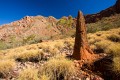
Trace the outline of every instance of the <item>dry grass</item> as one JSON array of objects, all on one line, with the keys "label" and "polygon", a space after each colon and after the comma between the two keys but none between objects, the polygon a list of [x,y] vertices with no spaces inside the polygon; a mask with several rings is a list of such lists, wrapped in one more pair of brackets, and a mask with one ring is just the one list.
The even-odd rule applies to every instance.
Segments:
[{"label": "dry grass", "polygon": [[29,67],[27,68],[26,68],[20,72],[19,76],[18,76],[17,80],[40,80],[38,77],[38,70],[34,68],[30,67]]},{"label": "dry grass", "polygon": [[60,49],[64,47],[64,43],[61,41],[62,42],[57,42],[55,45],[56,48]]},{"label": "dry grass", "polygon": [[120,74],[120,57],[114,57],[113,60],[113,65],[112,63],[113,67],[113,71],[117,72],[116,73],[116,74]]},{"label": "dry grass", "polygon": [[116,29],[112,29],[108,31],[103,31],[97,32],[93,34],[88,34],[88,40],[90,44],[90,46],[92,49],[93,50],[97,52],[97,53],[101,52],[99,53],[103,52],[101,53],[107,53],[109,55],[113,55],[113,63],[109,64],[108,66],[112,67],[111,70],[111,71],[115,71],[117,75],[120,75],[120,42],[119,44],[120,40],[120,28]]},{"label": "dry grass", "polygon": [[40,76],[40,80],[50,80],[49,77],[43,74],[43,75]]},{"label": "dry grass", "polygon": [[16,63],[15,62],[14,60],[0,60],[0,73],[1,77],[5,77],[9,75],[11,71],[13,71],[14,68]]},{"label": "dry grass", "polygon": [[120,35],[116,34],[110,34],[108,37],[108,39],[114,42],[120,42]]},{"label": "dry grass", "polygon": [[16,60],[21,61],[34,61],[32,62],[37,61],[38,61],[43,59],[44,55],[43,51],[35,50],[29,50],[25,52],[23,52],[23,53],[18,55],[16,59]]},{"label": "dry grass", "polygon": [[114,55],[114,57],[119,56],[120,56],[120,43],[115,43],[111,45],[106,49],[106,53],[109,53]]},{"label": "dry grass", "polygon": [[66,47],[70,49],[73,49],[74,45],[74,39],[68,39],[70,40],[66,40],[64,41],[65,47]]},{"label": "dry grass", "polygon": [[106,40],[102,40],[104,41],[96,42],[95,45],[97,49],[97,50],[101,50],[102,52],[102,49],[104,53],[108,47],[111,46],[112,42]]},{"label": "dry grass", "polygon": [[41,70],[41,73],[39,74],[44,74],[50,78],[50,80],[56,80],[62,78],[65,80],[70,78],[71,77],[75,74],[75,70],[76,70],[74,66],[74,63],[71,61],[67,59],[66,60],[64,56],[59,56],[61,55],[57,56],[51,59],[45,64]]}]

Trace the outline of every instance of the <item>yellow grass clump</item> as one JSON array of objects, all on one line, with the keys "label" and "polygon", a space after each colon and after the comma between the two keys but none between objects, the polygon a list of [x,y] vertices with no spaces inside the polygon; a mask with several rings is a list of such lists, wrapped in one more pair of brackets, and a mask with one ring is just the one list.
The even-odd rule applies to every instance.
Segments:
[{"label": "yellow grass clump", "polygon": [[10,59],[6,60],[0,60],[0,73],[2,76],[3,77],[8,76],[6,75],[10,75],[9,74],[14,68],[16,64],[14,60],[8,60]]},{"label": "yellow grass clump", "polygon": [[44,74],[50,78],[50,80],[56,80],[61,78],[62,76],[64,80],[69,79],[71,78],[69,77],[72,77],[75,73],[76,71],[74,70],[76,70],[74,66],[74,64],[71,60],[65,59],[65,57],[58,55],[60,56],[57,56],[51,59],[44,65],[43,66],[40,72],[40,74]]},{"label": "yellow grass clump", "polygon": [[108,46],[108,47],[105,52],[108,53],[113,54],[113,56],[116,56],[114,57],[119,56],[120,56],[120,43],[113,43],[112,45]]},{"label": "yellow grass clump", "polygon": [[107,48],[113,43],[107,40],[102,40],[104,41],[96,42],[95,45],[98,50],[103,50],[104,52],[108,49]]},{"label": "yellow grass clump", "polygon": [[30,67],[26,68],[20,72],[17,78],[17,80],[40,80],[38,77],[38,70],[34,68]]},{"label": "yellow grass clump", "polygon": [[44,54],[43,51],[35,50],[30,50],[23,52],[23,53],[18,55],[16,59],[19,61],[19,60],[22,61],[32,61],[37,60],[38,61],[42,59]]},{"label": "yellow grass clump", "polygon": [[43,74],[43,75],[40,76],[40,80],[50,80],[49,77]]},{"label": "yellow grass clump", "polygon": [[54,47],[60,49],[64,47],[63,41],[60,41],[56,43]]},{"label": "yellow grass clump", "polygon": [[120,35],[116,34],[112,34],[114,33],[110,34],[111,35],[107,36],[108,40],[110,40],[114,42],[120,42]]},{"label": "yellow grass clump", "polygon": [[116,72],[116,74],[120,74],[120,57],[114,57],[113,60],[113,65],[112,63],[113,68],[113,72],[114,70]]},{"label": "yellow grass clump", "polygon": [[74,39],[70,40],[72,39],[68,40],[65,40],[64,43],[66,48],[73,49],[74,45]]}]

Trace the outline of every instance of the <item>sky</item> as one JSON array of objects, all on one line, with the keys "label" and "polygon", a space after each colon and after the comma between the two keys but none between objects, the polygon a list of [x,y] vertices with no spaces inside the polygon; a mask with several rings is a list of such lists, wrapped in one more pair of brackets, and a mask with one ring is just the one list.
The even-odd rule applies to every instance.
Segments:
[{"label": "sky", "polygon": [[34,16],[41,15],[46,17],[49,16],[53,16],[58,19],[62,17],[63,16],[67,16],[72,15],[70,16],[76,17],[77,15],[78,10],[80,10],[85,14],[83,15],[90,14],[94,14],[100,12],[100,11],[105,9],[115,4],[116,0],[0,0],[0,25],[9,23],[14,21],[19,20],[25,16]]}]

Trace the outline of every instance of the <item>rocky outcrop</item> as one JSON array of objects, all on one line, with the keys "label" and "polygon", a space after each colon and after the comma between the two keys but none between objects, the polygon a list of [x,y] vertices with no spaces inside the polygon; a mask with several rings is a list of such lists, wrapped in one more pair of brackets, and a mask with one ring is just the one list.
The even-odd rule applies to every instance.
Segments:
[{"label": "rocky outcrop", "polygon": [[78,14],[77,18],[76,31],[75,41],[74,50],[72,57],[77,60],[81,60],[88,61],[93,59],[94,55],[93,51],[91,50],[88,44],[87,38],[86,27],[85,20],[83,15],[82,12],[79,11]]},{"label": "rocky outcrop", "polygon": [[86,23],[92,23],[96,22],[100,20],[104,17],[108,17],[117,13],[120,13],[120,0],[117,0],[116,4],[113,6],[107,9],[100,12],[100,13],[88,15],[85,16]]}]

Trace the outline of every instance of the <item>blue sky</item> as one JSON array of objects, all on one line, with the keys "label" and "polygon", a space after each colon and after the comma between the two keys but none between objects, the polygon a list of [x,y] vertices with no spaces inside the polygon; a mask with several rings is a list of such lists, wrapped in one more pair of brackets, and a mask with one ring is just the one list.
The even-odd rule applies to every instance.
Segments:
[{"label": "blue sky", "polygon": [[74,17],[76,17],[78,10],[84,11],[82,12],[85,14],[92,14],[100,12],[100,11],[105,9],[115,4],[116,0],[0,0],[0,25],[8,23],[13,21],[18,20],[28,15],[29,16],[43,15],[44,16],[54,16],[55,18],[59,18],[63,16],[67,16],[72,15]]}]

